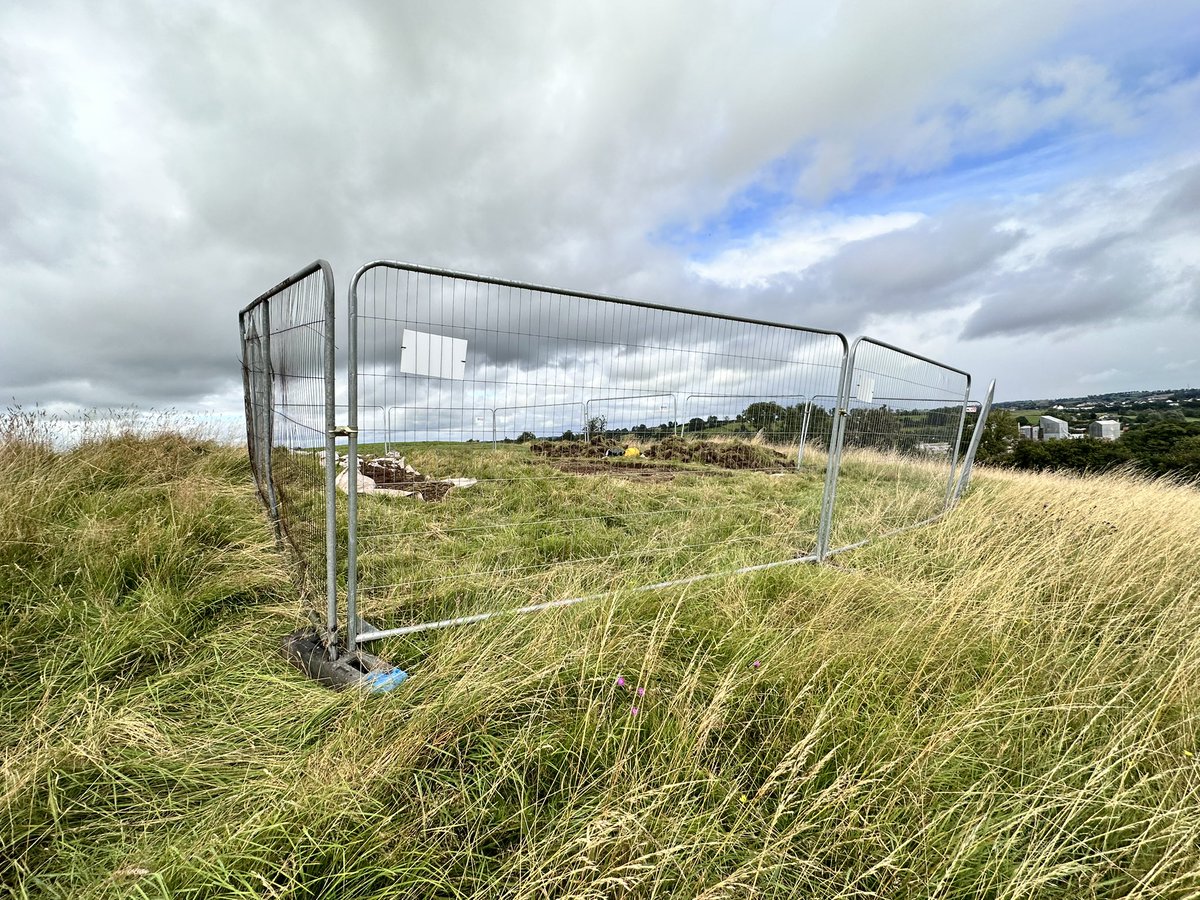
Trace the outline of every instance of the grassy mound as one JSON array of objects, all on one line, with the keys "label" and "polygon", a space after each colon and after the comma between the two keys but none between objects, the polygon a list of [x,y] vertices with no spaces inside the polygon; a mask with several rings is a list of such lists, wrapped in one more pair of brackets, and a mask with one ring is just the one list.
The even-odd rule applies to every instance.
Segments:
[{"label": "grassy mound", "polygon": [[12,437],[0,446],[0,707],[2,764],[0,882],[11,896],[112,897],[1017,897],[1183,897],[1200,890],[1200,553],[1200,498],[1195,489],[1123,478],[1083,479],[981,472],[970,498],[946,521],[836,558],[839,568],[800,566],[428,635],[385,649],[415,675],[398,693],[377,699],[331,693],[302,680],[274,654],[275,641],[299,618],[288,567],[256,502],[243,452],[168,436],[97,441],[64,454]]}]

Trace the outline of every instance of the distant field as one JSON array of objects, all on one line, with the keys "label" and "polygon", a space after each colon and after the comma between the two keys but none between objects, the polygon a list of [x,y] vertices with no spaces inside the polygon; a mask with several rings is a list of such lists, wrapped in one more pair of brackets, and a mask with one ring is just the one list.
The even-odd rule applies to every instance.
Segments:
[{"label": "distant field", "polygon": [[[109,439],[57,454],[14,437],[0,443],[0,772],[0,883],[10,897],[961,897],[1190,897],[1200,892],[1200,688],[1200,492],[1124,477],[1080,479],[977,469],[976,487],[949,519],[835,558],[835,566],[796,566],[649,594],[624,594],[547,614],[393,641],[384,649],[414,675],[398,692],[379,698],[333,693],[304,680],[275,654],[278,638],[301,622],[290,569],[255,498],[244,452],[180,436]],[[814,474],[686,474],[644,485],[602,471],[506,494],[475,486],[437,506],[385,499],[367,514],[428,536],[396,551],[436,570],[461,553],[553,553],[554,543],[466,546],[438,531],[450,523],[592,504],[624,510],[575,536],[613,548],[664,541],[674,528],[714,529],[716,562],[791,549],[776,526],[803,515],[820,482]],[[901,485],[867,455],[848,464],[845,507],[866,531],[880,525]],[[701,513],[681,519],[666,509],[675,490],[733,500],[782,494],[746,517]],[[408,451],[432,472],[450,475],[463,449],[432,445]],[[486,465],[537,473],[543,465],[512,446]],[[631,585],[661,573],[662,560],[650,556],[622,571]],[[376,613],[402,615],[398,597],[378,596]],[[739,526],[763,540],[720,543]],[[413,566],[379,552],[364,565]]]},{"label": "distant field", "polygon": [[1041,415],[1053,414],[1053,412],[1048,413],[1046,410],[1038,409],[1008,409],[1007,411],[1015,418],[1022,416],[1026,417],[1030,420],[1031,424],[1037,424],[1037,420]]}]

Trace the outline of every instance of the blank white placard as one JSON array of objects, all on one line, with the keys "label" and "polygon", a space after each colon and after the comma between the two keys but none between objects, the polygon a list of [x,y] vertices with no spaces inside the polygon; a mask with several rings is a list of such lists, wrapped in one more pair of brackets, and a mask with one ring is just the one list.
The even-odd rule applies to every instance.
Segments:
[{"label": "blank white placard", "polygon": [[464,380],[468,340],[407,329],[403,329],[399,371],[404,374],[460,380]]}]

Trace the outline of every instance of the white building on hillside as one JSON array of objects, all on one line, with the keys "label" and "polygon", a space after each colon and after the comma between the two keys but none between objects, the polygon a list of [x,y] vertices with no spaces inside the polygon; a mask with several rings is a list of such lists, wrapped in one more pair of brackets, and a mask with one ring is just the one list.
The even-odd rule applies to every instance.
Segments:
[{"label": "white building on hillside", "polygon": [[1090,423],[1088,431],[1089,436],[1103,440],[1116,441],[1120,436],[1120,425],[1118,421],[1107,419],[1099,419]]},{"label": "white building on hillside", "polygon": [[1046,441],[1060,439],[1069,439],[1070,435],[1067,422],[1056,417],[1050,416],[1040,416],[1039,423],[1043,437],[1042,439]]}]

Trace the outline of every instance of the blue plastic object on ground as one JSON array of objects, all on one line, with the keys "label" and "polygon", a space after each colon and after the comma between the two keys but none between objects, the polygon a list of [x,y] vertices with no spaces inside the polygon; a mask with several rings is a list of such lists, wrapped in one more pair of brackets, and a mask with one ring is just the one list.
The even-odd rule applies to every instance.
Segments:
[{"label": "blue plastic object on ground", "polygon": [[408,674],[400,668],[394,668],[389,671],[379,672],[371,672],[364,675],[361,680],[361,684],[365,687],[368,693],[375,694],[390,692],[399,686],[408,678]]}]

